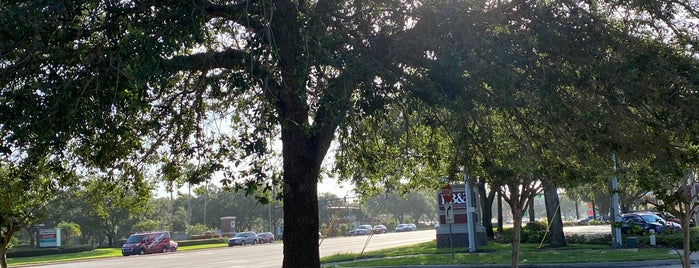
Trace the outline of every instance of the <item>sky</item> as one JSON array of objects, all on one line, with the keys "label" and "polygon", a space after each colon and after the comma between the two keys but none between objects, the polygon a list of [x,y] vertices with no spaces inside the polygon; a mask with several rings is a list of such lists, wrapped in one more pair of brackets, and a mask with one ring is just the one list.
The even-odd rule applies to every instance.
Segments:
[{"label": "sky", "polygon": [[[328,193],[332,193],[339,197],[350,196],[354,196],[353,187],[351,184],[346,182],[340,183],[334,179],[326,179],[322,182],[318,182],[318,194]],[[160,183],[158,185],[158,191],[155,197],[170,197],[165,188],[164,184]],[[187,187],[186,185],[180,188],[180,192],[185,193],[187,192]]]},{"label": "sky", "polygon": [[332,193],[339,197],[348,196],[354,196],[353,187],[350,183],[345,182],[341,183],[337,182],[337,180],[333,179],[327,179],[322,182],[318,184],[318,194],[327,193]]}]

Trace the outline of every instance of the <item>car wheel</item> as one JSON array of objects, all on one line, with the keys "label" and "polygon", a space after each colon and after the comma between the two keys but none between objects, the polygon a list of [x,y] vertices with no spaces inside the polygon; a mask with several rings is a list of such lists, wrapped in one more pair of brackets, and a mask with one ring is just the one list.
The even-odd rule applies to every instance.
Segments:
[{"label": "car wheel", "polygon": [[146,249],[142,248],[140,249],[138,254],[140,255],[144,255],[145,254],[145,250]]},{"label": "car wheel", "polygon": [[241,246],[245,246],[246,245],[245,241],[241,241]]},{"label": "car wheel", "polygon": [[252,244],[255,245],[257,244],[257,240],[253,240]]},{"label": "car wheel", "polygon": [[163,247],[161,251],[163,253],[167,253],[168,252],[168,248],[167,247]]}]

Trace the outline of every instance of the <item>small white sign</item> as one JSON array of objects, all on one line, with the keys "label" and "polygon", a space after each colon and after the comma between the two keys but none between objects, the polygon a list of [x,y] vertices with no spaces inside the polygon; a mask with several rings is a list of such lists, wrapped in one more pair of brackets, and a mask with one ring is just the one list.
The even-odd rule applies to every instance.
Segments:
[{"label": "small white sign", "polygon": [[446,223],[453,224],[454,222],[454,212],[452,203],[446,203],[445,205],[446,219]]},{"label": "small white sign", "polygon": [[39,229],[39,234],[38,232],[39,238],[38,237],[39,246],[40,248],[51,247],[60,247],[61,245],[61,229],[59,228],[54,228],[52,229]]}]

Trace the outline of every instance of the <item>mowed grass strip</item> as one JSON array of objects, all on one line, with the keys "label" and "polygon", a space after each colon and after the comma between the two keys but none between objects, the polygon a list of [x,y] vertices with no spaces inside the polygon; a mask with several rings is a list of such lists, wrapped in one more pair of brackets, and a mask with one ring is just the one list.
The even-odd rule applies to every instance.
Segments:
[{"label": "mowed grass strip", "polygon": [[[466,254],[467,248],[461,247],[453,249],[455,253],[453,260],[450,248],[436,249],[436,242],[432,241],[415,245],[360,254],[340,254],[321,258],[321,262],[324,266],[343,267],[390,266],[422,265],[457,264],[511,264],[511,245],[489,242],[487,246],[479,247],[479,252]],[[520,248],[520,264],[575,263],[618,262],[679,259],[677,255],[664,248],[624,249],[613,249],[608,246],[583,244],[572,244],[564,248],[549,248],[539,249],[537,244],[523,244]]]},{"label": "mowed grass strip", "polygon": [[[7,258],[8,266],[15,266],[35,264],[44,264],[68,261],[74,261],[92,259],[112,257],[122,257],[121,248],[99,248],[92,251],[88,251],[76,253],[71,253],[48,255],[32,257]],[[177,251],[185,251],[203,249],[227,247],[227,243],[220,243],[216,244],[208,244],[179,247]]]},{"label": "mowed grass strip", "polygon": [[7,261],[10,267],[19,265],[38,264],[57,263],[57,262],[81,260],[101,258],[121,256],[121,248],[98,248],[98,249],[83,252],[73,253],[58,254],[30,257],[8,258]]}]

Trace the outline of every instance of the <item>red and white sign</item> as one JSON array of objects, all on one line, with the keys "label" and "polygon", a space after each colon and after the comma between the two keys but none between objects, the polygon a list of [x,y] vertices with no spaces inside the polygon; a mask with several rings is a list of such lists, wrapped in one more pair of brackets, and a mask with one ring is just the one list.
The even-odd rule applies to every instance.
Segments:
[{"label": "red and white sign", "polygon": [[[450,218],[453,214],[454,223],[457,224],[466,223],[467,219],[466,197],[465,186],[462,184],[452,184],[454,185],[444,186],[436,191],[437,206],[439,213],[440,223],[445,224],[452,219],[447,219],[447,215]],[[445,187],[447,191],[444,191]]]},{"label": "red and white sign", "polygon": [[448,184],[441,188],[441,192],[445,203],[451,203],[452,201],[452,187]]}]

